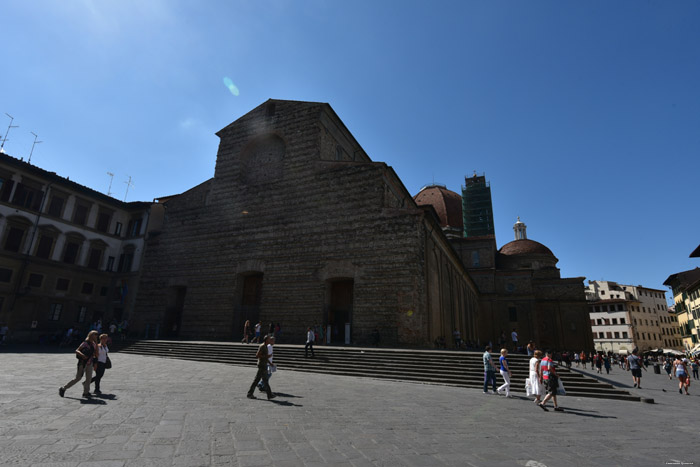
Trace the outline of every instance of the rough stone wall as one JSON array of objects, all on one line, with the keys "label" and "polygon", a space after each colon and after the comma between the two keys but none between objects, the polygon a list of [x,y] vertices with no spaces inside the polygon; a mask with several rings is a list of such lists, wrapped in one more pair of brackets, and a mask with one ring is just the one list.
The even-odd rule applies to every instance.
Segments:
[{"label": "rough stone wall", "polygon": [[393,173],[384,163],[372,163],[326,104],[269,101],[217,133],[221,137],[214,179],[166,202],[162,232],[150,240],[145,257],[137,309],[139,325],[163,322],[175,287],[187,287],[179,336],[187,338],[229,339],[243,330],[233,328],[246,273],[263,273],[259,316],[263,323],[280,322],[286,342],[302,342],[306,326],[324,323],[330,279],[353,279],[352,341],[367,342],[373,329],[379,329],[383,344],[426,345],[430,342],[426,329],[429,311],[424,272],[425,250],[424,226],[427,221]]}]

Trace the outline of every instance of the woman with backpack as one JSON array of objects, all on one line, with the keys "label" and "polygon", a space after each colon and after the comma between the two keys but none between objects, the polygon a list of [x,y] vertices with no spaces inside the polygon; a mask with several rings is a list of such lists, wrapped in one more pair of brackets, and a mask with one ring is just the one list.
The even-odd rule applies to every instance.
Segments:
[{"label": "woman with backpack", "polygon": [[59,393],[60,397],[64,397],[65,391],[82,379],[85,374],[85,380],[83,383],[83,397],[90,398],[90,386],[92,378],[93,368],[97,353],[97,344],[98,332],[92,329],[88,334],[86,338],[75,351],[78,360],[76,377],[65,385],[59,388]]}]

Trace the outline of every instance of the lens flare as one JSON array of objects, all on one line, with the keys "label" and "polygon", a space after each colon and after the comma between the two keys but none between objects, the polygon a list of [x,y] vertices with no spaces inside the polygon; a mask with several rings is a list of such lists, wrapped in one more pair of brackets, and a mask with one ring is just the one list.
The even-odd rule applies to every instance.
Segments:
[{"label": "lens flare", "polygon": [[224,76],[223,81],[224,84],[234,96],[239,96],[240,93],[238,88],[235,85],[230,78]]}]

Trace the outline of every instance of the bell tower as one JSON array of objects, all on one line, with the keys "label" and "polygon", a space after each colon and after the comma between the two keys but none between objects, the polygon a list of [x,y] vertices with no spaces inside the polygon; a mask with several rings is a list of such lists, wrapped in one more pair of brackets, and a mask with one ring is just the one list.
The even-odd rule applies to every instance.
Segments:
[{"label": "bell tower", "polygon": [[527,235],[526,232],[527,226],[522,222],[521,221],[519,216],[518,215],[517,222],[514,224],[513,229],[515,233],[515,240],[518,240],[527,239]]}]

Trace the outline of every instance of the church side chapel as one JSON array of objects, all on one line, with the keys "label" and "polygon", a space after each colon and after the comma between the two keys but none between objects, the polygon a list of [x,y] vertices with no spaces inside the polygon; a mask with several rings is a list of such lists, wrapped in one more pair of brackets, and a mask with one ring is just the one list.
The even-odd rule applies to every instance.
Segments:
[{"label": "church side chapel", "polygon": [[[424,188],[414,198],[418,204],[428,204],[434,207],[440,219],[440,224],[478,288],[480,309],[478,325],[478,334],[481,342],[498,345],[503,333],[508,343],[513,329],[517,331],[522,346],[532,339],[539,348],[583,350],[593,348],[593,339],[585,296],[584,277],[562,278],[557,267],[558,260],[548,247],[527,237],[527,226],[519,220],[513,225],[515,239],[497,249],[494,227],[490,187],[484,176],[466,177],[461,196],[440,185],[432,185]],[[455,202],[460,197],[462,204]]]}]

